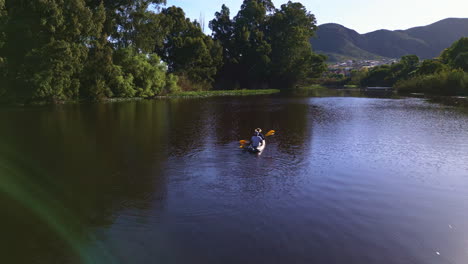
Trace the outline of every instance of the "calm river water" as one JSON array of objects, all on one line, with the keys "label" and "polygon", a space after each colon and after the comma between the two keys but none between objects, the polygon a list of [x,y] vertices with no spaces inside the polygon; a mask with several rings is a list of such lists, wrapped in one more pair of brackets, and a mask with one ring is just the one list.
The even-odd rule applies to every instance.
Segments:
[{"label": "calm river water", "polygon": [[[434,104],[416,98],[398,99],[354,97],[293,97],[262,96],[258,97],[226,97],[202,99],[179,99],[131,102],[0,109],[0,235],[0,262],[38,264],[65,263],[136,263],[253,263],[312,263],[465,264],[468,259],[468,115],[455,108]],[[239,139],[248,139],[256,127],[276,130],[278,134],[268,139],[265,151],[259,156],[243,152],[238,145]]]}]

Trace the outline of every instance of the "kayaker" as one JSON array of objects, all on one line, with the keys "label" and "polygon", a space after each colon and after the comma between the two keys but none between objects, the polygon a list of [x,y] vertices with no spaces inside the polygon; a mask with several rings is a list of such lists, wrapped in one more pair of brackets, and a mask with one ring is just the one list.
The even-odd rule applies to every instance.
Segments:
[{"label": "kayaker", "polygon": [[265,136],[262,134],[262,130],[260,128],[256,128],[258,129],[255,129],[255,133],[254,135],[259,137],[263,140],[261,141],[265,140]]},{"label": "kayaker", "polygon": [[263,145],[263,141],[265,140],[265,136],[261,133],[263,131],[259,128],[256,128],[254,134],[251,139],[251,146],[255,149],[261,145]]}]

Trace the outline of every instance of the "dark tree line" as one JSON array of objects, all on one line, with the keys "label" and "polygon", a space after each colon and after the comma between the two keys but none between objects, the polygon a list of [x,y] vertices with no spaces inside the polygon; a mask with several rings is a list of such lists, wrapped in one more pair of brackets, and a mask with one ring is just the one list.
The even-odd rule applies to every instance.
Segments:
[{"label": "dark tree line", "polygon": [[224,89],[277,87],[286,89],[305,79],[320,74],[324,67],[324,57],[313,53],[309,40],[316,30],[316,21],[314,16],[308,12],[302,4],[290,2],[276,9],[270,0],[245,0],[238,14],[231,19],[228,7],[224,6],[209,25],[213,32],[212,36],[204,35],[199,22],[188,19],[181,8],[173,7],[164,8],[165,0],[54,0],[42,1],[20,0],[0,0],[0,98],[21,101],[62,101],[80,99],[92,99],[97,100],[116,97],[151,97],[180,90],[220,88]]},{"label": "dark tree line", "polygon": [[317,77],[325,68],[325,57],[314,53],[313,52],[309,41],[317,29],[315,16],[308,12],[304,6],[300,3],[289,2],[276,9],[270,0],[258,0],[256,1],[244,1],[238,14],[231,19],[229,8],[223,5],[221,11],[215,14],[215,19],[209,23],[213,33],[213,38],[221,43],[223,50],[223,66],[220,71],[217,84],[221,86],[234,84],[240,87],[277,87],[286,89],[309,77]]}]

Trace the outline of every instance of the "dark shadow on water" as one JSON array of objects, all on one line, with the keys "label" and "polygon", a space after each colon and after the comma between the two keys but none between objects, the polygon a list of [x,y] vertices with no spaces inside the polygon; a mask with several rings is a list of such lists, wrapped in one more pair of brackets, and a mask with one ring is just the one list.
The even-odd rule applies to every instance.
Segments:
[{"label": "dark shadow on water", "polygon": [[[465,183],[456,178],[465,169],[463,145],[467,123],[465,115],[455,115],[452,110],[417,99],[394,100],[390,97],[363,96],[359,91],[310,89],[287,97],[280,95],[267,96],[172,99],[97,104],[15,108],[2,108],[0,113],[0,206],[5,212],[0,220],[2,238],[0,247],[8,252],[0,260],[6,263],[309,263],[374,263],[383,256],[401,264],[410,258],[419,262],[429,259],[424,251],[401,252],[421,241],[393,235],[409,232],[433,234],[430,225],[443,234],[432,221],[438,209],[450,214],[452,204],[459,200],[440,190],[446,179],[463,192]],[[239,149],[239,139],[249,139],[257,126],[266,131],[273,129],[278,133],[267,139],[267,147],[261,155],[252,155]],[[456,219],[462,219],[465,211],[462,204],[457,210],[462,216],[452,215]],[[419,177],[425,181],[421,184],[410,177]],[[445,173],[443,178],[425,176]]]},{"label": "dark shadow on water", "polygon": [[[92,233],[95,228],[104,228],[113,224],[120,210],[148,210],[157,203],[163,210],[167,194],[166,183],[168,175],[165,171],[179,165],[168,163],[168,159],[181,161],[195,157],[207,149],[228,146],[226,154],[231,155],[239,152],[237,140],[250,137],[254,128],[261,127],[265,130],[276,129],[280,135],[269,138],[271,150],[300,155],[306,138],[310,137],[311,125],[306,121],[311,109],[307,102],[301,100],[285,105],[275,97],[260,96],[256,97],[229,97],[218,99],[183,99],[125,102],[106,104],[70,105],[23,108],[10,108],[0,113],[0,135],[2,139],[2,171],[12,183],[3,179],[3,188],[9,188],[7,184],[16,184],[19,188],[16,193],[0,192],[0,202],[8,212],[0,221],[3,230],[3,241],[8,241],[4,246],[10,253],[6,260],[14,260],[18,263],[27,263],[30,258],[27,253],[33,252],[39,263],[67,262],[71,255],[82,254],[86,245],[93,242]],[[25,196],[32,189],[48,195],[31,202],[32,197]],[[22,177],[11,177],[10,168]],[[89,258],[105,258],[106,254]],[[61,230],[65,226],[68,231],[65,235]],[[241,155],[240,159],[255,160]],[[37,210],[44,210],[45,215],[39,214]]]}]

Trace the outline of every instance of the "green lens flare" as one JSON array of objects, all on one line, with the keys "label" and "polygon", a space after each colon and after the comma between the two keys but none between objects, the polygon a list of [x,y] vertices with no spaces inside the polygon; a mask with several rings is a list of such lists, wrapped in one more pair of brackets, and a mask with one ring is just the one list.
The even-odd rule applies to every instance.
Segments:
[{"label": "green lens flare", "polygon": [[[24,168],[29,166],[19,165],[4,155],[6,148],[1,147],[3,153],[0,153],[0,192],[18,202],[37,217],[63,240],[66,244],[79,259],[80,263],[87,264],[118,263],[105,249],[104,246],[91,235],[84,232],[84,228],[79,222],[72,212],[65,207],[58,199],[55,199],[38,184],[35,184],[32,177],[39,175],[36,165],[34,171]],[[91,247],[94,253],[90,253]]]}]

